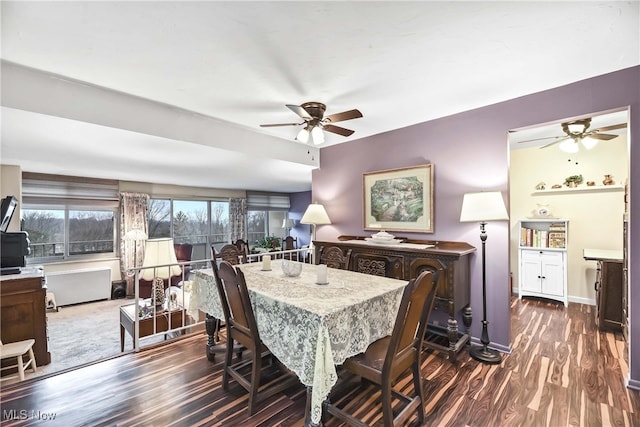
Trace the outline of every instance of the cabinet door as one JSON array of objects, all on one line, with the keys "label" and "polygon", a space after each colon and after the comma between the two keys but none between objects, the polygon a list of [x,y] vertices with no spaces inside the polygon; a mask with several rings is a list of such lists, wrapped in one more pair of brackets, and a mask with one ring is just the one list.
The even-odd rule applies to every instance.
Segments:
[{"label": "cabinet door", "polygon": [[538,251],[523,251],[521,257],[521,282],[519,286],[526,291],[540,293],[541,291],[541,276],[540,255]]},{"label": "cabinet door", "polygon": [[541,255],[542,289],[542,293],[557,296],[564,296],[564,270],[563,253],[557,253],[543,252]]}]

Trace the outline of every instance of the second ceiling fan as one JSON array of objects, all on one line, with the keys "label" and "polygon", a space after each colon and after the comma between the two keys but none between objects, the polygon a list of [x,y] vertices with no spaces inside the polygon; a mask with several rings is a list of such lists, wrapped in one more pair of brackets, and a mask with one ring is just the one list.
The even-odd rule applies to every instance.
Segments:
[{"label": "second ceiling fan", "polygon": [[562,123],[561,127],[565,135],[532,139],[518,142],[520,143],[531,142],[537,140],[552,139],[554,140],[540,147],[545,148],[559,143],[559,148],[563,151],[571,153],[575,153],[579,150],[578,146],[580,142],[588,149],[592,148],[597,144],[598,140],[612,140],[620,135],[614,134],[602,133],[614,130],[622,129],[627,127],[627,123],[621,123],[589,130],[592,118],[586,118]]},{"label": "second ceiling fan", "polygon": [[329,132],[341,135],[346,137],[352,135],[355,131],[331,124],[333,123],[364,117],[359,110],[355,109],[329,115],[325,117],[326,105],[318,102],[307,102],[300,105],[287,104],[286,107],[302,118],[304,122],[294,123],[264,124],[259,125],[263,127],[292,126],[306,125],[297,135],[296,140],[306,143],[310,135],[315,145],[324,143],[324,136],[323,131]]}]

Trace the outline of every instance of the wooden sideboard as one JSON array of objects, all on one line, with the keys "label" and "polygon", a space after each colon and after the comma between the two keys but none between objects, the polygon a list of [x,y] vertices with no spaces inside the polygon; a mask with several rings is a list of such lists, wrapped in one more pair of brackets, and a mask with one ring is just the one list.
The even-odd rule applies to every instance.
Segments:
[{"label": "wooden sideboard", "polygon": [[[447,328],[430,323],[425,344],[442,351],[447,351],[451,361],[469,340],[469,329],[472,319],[472,314],[470,306],[470,256],[477,248],[463,242],[415,240],[404,239],[401,245],[383,245],[366,241],[363,236],[341,236],[335,241],[314,241],[315,259],[319,259],[318,255],[325,247],[338,246],[344,253],[351,252],[348,270],[406,280],[417,277],[422,271],[440,271],[437,288],[434,310],[442,310],[448,315]],[[461,311],[465,330],[460,332],[456,316]]]},{"label": "wooden sideboard", "polygon": [[38,366],[49,364],[51,359],[48,349],[48,344],[46,318],[46,288],[44,272],[41,268],[23,268],[20,274],[1,276],[0,283],[0,319],[1,323],[0,338],[3,343],[15,342],[27,339],[35,339],[34,354]]},{"label": "wooden sideboard", "polygon": [[596,304],[595,317],[597,325],[601,329],[609,329],[623,331],[623,326],[626,320],[624,317],[626,312],[626,307],[624,307],[623,286],[623,252],[615,250],[606,250],[592,249],[584,248],[583,253],[584,260],[597,261],[595,289],[596,293]]}]

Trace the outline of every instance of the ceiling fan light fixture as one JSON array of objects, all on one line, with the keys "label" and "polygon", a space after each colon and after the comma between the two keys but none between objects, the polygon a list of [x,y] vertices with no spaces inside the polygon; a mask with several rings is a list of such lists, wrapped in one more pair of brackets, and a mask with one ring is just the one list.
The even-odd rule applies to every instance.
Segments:
[{"label": "ceiling fan light fixture", "polygon": [[583,138],[582,137],[581,143],[582,141],[582,145],[588,150],[590,150],[593,148],[598,144],[598,140],[594,138],[588,136]]},{"label": "ceiling fan light fixture", "polygon": [[567,125],[568,129],[571,134],[581,134],[585,132],[586,128],[585,124],[583,123],[572,123]]},{"label": "ceiling fan light fixture", "polygon": [[576,140],[569,138],[559,144],[559,149],[564,152],[569,153],[576,153],[579,151],[579,147]]},{"label": "ceiling fan light fixture", "polygon": [[311,134],[312,138],[315,145],[317,145],[321,144],[325,142],[323,130],[318,126],[314,126],[311,132]]},{"label": "ceiling fan light fixture", "polygon": [[301,130],[300,131],[296,137],[296,141],[297,140],[303,143],[307,143],[308,141],[310,132],[309,131],[307,127],[306,127]]}]

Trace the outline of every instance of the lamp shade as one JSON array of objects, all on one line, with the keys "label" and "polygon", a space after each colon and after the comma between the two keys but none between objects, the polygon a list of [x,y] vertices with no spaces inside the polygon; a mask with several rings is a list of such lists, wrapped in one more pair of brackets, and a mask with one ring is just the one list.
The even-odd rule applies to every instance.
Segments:
[{"label": "lamp shade", "polygon": [[[151,280],[155,278],[167,279],[173,276],[181,274],[181,268],[177,264],[177,260],[173,243],[173,239],[169,238],[162,238],[160,239],[152,239],[146,241],[144,259],[140,277],[145,280]],[[163,266],[155,268],[146,268],[144,267]]]},{"label": "lamp shade", "polygon": [[315,145],[317,145],[321,144],[325,142],[323,130],[318,126],[316,126],[312,129],[311,134],[312,138]]},{"label": "lamp shade", "polygon": [[300,132],[299,132],[295,139],[301,142],[305,143],[308,141],[310,132],[309,131],[305,126]]},{"label": "lamp shade", "polygon": [[306,224],[313,224],[317,225],[324,224],[331,224],[331,221],[323,205],[317,203],[313,203],[309,205],[299,223]]},{"label": "lamp shade", "polygon": [[460,219],[461,222],[469,222],[501,220],[507,220],[509,219],[501,192],[488,192],[468,193],[464,195],[463,200]]},{"label": "lamp shade", "polygon": [[285,219],[287,218],[283,219],[282,228],[289,229],[293,228],[295,225],[295,220],[291,219]]}]

